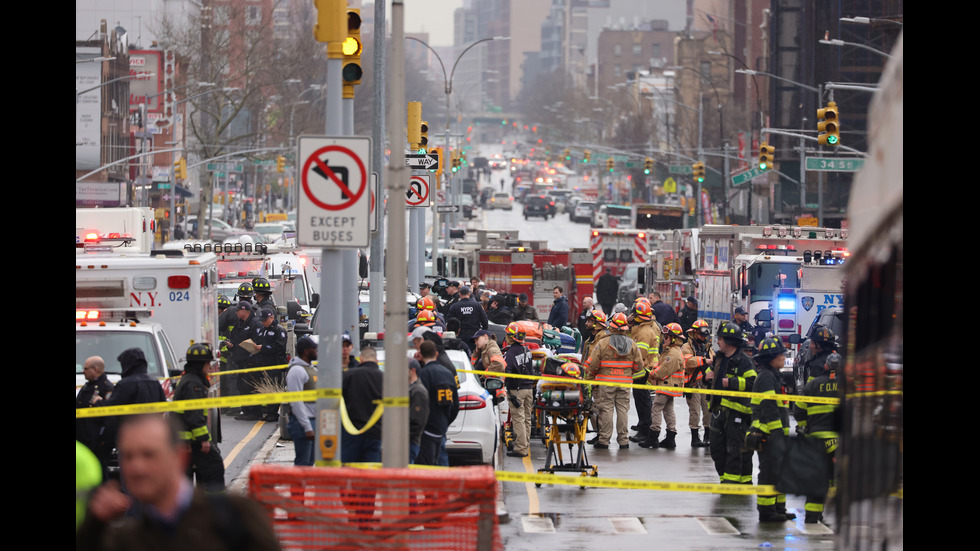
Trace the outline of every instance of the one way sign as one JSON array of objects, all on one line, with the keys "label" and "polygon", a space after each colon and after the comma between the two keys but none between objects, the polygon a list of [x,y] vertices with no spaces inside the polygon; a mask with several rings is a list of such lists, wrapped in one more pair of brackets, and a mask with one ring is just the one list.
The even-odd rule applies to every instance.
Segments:
[{"label": "one way sign", "polygon": [[405,154],[405,164],[410,167],[419,169],[434,170],[439,168],[438,160],[438,156],[434,154]]}]

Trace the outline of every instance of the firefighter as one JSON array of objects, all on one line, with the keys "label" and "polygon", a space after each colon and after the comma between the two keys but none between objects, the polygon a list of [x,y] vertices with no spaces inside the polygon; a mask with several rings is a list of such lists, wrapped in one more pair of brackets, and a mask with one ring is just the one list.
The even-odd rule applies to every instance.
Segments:
[{"label": "firefighter", "polygon": [[243,301],[247,301],[253,303],[254,290],[251,284],[246,282],[239,285],[236,295],[235,300],[240,302]]},{"label": "firefighter", "polygon": [[[508,377],[505,382],[511,407],[510,413],[512,430],[514,435],[513,450],[506,452],[509,457],[527,457],[529,453],[529,443],[533,417],[535,379]],[[524,347],[525,333],[518,324],[513,322],[505,328],[505,344],[504,353],[505,371],[510,374],[531,375],[536,375],[533,365],[531,353]]]},{"label": "firefighter", "polygon": [[[607,327],[607,315],[597,309],[593,309],[587,322],[593,333],[591,337],[582,344],[582,365],[586,364],[596,343],[609,335]],[[598,413],[596,408],[591,408],[589,414],[591,432],[597,432],[598,428],[598,423],[597,419]],[[598,442],[598,434],[587,442],[594,445]],[[591,384],[586,387],[590,396],[595,395]]]},{"label": "firefighter", "polygon": [[[652,307],[646,297],[639,297],[634,303],[629,318],[631,328],[629,336],[633,339],[640,351],[643,359],[644,368],[633,376],[633,384],[646,384],[649,373],[659,365],[659,353],[661,341],[661,328],[654,318]],[[641,442],[647,440],[653,420],[651,415],[653,404],[653,400],[650,389],[634,388],[632,392],[638,416],[637,433],[629,438],[633,442]]]},{"label": "firefighter", "polygon": [[809,342],[810,352],[810,356],[803,367],[803,380],[805,384],[810,382],[814,378],[820,376],[825,370],[825,363],[830,355],[835,352],[837,346],[836,337],[833,331],[826,327],[819,327],[811,336]]},{"label": "firefighter", "polygon": [[[708,323],[698,318],[687,332],[688,338],[682,349],[685,360],[685,388],[703,388],[704,371],[712,362],[714,354],[709,342],[710,330]],[[707,395],[700,393],[685,393],[689,411],[689,425],[692,435],[692,448],[709,446],[710,436],[709,424],[710,418]],[[704,441],[699,437],[699,430],[703,425],[704,431]]]},{"label": "firefighter", "polygon": [[[724,396],[715,394],[710,399],[711,422],[710,453],[721,482],[733,484],[752,484],[752,452],[743,452],[744,436],[751,422],[751,410],[748,398]],[[709,384],[712,389],[745,392],[751,389],[757,375],[751,358],[745,353],[746,344],[741,327],[729,321],[720,327],[717,342],[720,349],[706,375]]]},{"label": "firefighter", "polygon": [[627,335],[629,324],[625,314],[617,313],[610,318],[608,325],[610,335],[597,342],[591,353],[586,369],[590,376],[597,381],[615,383],[623,386],[597,385],[595,392],[595,401],[598,411],[598,439],[594,445],[596,449],[608,449],[613,427],[613,415],[615,410],[617,441],[621,450],[629,448],[628,416],[630,395],[628,387],[632,382],[633,376],[644,369],[644,362],[636,343]]},{"label": "firefighter", "polygon": [[[220,440],[220,420],[217,416],[213,419],[214,433],[208,427],[209,409],[175,410],[181,426],[179,437],[190,448],[190,462],[187,469],[188,476],[192,478],[196,474],[197,484],[210,493],[214,493],[224,491],[224,463],[217,445]],[[209,383],[208,378],[214,358],[211,346],[206,343],[195,343],[190,346],[186,353],[185,370],[173,393],[173,402],[208,398]]]},{"label": "firefighter", "polygon": [[[788,407],[786,401],[767,399],[755,396],[751,400],[752,422],[748,433],[745,438],[745,448],[758,452],[759,460],[758,485],[773,485],[777,481],[771,454],[766,452],[766,448],[774,438],[782,438],[789,435],[789,422]],[[752,389],[753,393],[768,395],[786,394],[779,371],[785,364],[785,349],[779,339],[768,337],[761,342],[757,353],[754,357],[758,374]],[[775,495],[757,495],[757,508],[759,515],[759,522],[780,522],[796,519],[795,514],[786,512],[786,494],[779,493]]]},{"label": "firefighter", "polygon": [[[681,326],[677,323],[668,323],[663,330],[664,348],[662,358],[656,369],[649,374],[649,383],[655,385],[673,387],[677,390],[657,390],[651,411],[652,421],[647,439],[639,444],[642,448],[659,448],[672,449],[676,448],[676,418],[674,412],[674,398],[682,396],[681,388],[683,384],[685,364],[682,349],[685,338]],[[666,436],[662,442],[658,442],[662,421],[666,422]]]},{"label": "firefighter", "polygon": [[[819,440],[823,442],[829,472],[833,472],[833,457],[838,445],[838,405],[799,402],[796,415],[798,427],[806,437]],[[803,395],[818,397],[838,397],[838,380],[837,375],[842,363],[842,358],[836,351],[826,357],[821,374],[811,371],[812,378],[805,386]],[[805,506],[805,523],[812,524],[823,521],[824,504],[827,493],[822,495],[807,496]],[[832,479],[828,486],[833,486]]]},{"label": "firefighter", "polygon": [[272,287],[268,279],[261,277],[253,279],[252,286],[256,301],[255,307],[258,312],[264,309],[270,309],[274,314],[278,311],[272,296]]}]

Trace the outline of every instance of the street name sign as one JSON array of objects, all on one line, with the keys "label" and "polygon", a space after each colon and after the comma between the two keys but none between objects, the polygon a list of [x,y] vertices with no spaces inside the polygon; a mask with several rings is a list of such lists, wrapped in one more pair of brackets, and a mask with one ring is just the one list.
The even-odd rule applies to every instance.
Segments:
[{"label": "street name sign", "polygon": [[806,170],[817,171],[831,171],[852,172],[860,170],[864,164],[864,158],[831,158],[805,157],[805,166]]},{"label": "street name sign", "polygon": [[300,246],[333,249],[364,248],[370,246],[370,212],[371,208],[370,175],[370,138],[358,136],[300,136],[297,146],[297,159],[301,189],[297,206],[297,242]]},{"label": "street name sign", "polygon": [[733,185],[738,185],[751,180],[767,172],[756,167],[750,169],[740,173],[733,175],[731,178]]}]

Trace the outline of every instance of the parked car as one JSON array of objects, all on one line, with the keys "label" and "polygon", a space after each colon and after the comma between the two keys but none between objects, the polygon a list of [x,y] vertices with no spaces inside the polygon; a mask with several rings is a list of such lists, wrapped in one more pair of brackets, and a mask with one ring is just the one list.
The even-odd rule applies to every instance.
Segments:
[{"label": "parked car", "polygon": [[[245,230],[233,227],[223,220],[216,218],[212,218],[210,223],[211,229],[211,238],[215,241],[223,241],[229,237],[244,234]],[[195,239],[197,234],[197,216],[188,216],[186,223],[186,234],[188,238]],[[207,231],[205,231],[204,238],[207,239]]]},{"label": "parked car", "polygon": [[555,201],[547,195],[528,195],[524,200],[523,215],[526,221],[530,216],[542,216],[547,220],[549,217],[554,218],[556,215],[556,208]]},{"label": "parked car", "polygon": [[575,204],[574,210],[570,214],[571,220],[574,222],[591,222],[595,213],[597,207],[595,201],[582,200]]},{"label": "parked car", "polygon": [[500,416],[498,406],[494,403],[493,394],[486,389],[478,376],[470,373],[463,373],[458,370],[472,370],[472,365],[465,352],[457,350],[447,350],[448,355],[456,367],[459,381],[459,394],[460,408],[457,417],[450,425],[447,431],[446,448],[452,464],[469,463],[493,464],[499,438]]},{"label": "parked car", "polygon": [[488,205],[487,209],[498,209],[513,210],[513,198],[508,194],[504,192],[498,192],[493,194]]},{"label": "parked car", "polygon": [[552,189],[547,192],[547,195],[554,201],[556,212],[561,213],[565,213],[569,200],[573,193],[571,190],[563,189]]},{"label": "parked car", "polygon": [[460,196],[460,202],[462,206],[462,212],[465,219],[470,219],[474,217],[473,211],[475,207],[473,197],[464,194]]}]

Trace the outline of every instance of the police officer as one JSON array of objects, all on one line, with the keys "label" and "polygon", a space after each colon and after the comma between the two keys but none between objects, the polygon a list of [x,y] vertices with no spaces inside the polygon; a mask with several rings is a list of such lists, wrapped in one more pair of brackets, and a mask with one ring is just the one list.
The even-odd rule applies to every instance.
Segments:
[{"label": "police officer", "polygon": [[448,297],[444,303],[439,307],[442,313],[448,318],[450,309],[454,304],[460,301],[462,297],[460,293],[460,282],[456,281],[449,281],[446,285],[445,293]]},{"label": "police officer", "polygon": [[[220,440],[220,417],[213,416],[214,432],[209,429],[209,409],[176,410],[181,427],[178,435],[190,449],[190,462],[187,473],[191,479],[196,473],[197,483],[210,493],[222,492],[225,488],[223,459],[217,445]],[[185,370],[178,383],[173,395],[173,401],[203,399],[208,398],[209,381],[207,377],[211,370],[214,357],[210,344],[205,343],[195,343],[189,347],[186,353]]]},{"label": "police officer", "polygon": [[[233,369],[244,369],[248,366],[250,354],[246,349],[242,347],[241,343],[252,338],[259,324],[250,301],[242,300],[237,304],[236,311],[237,322],[225,342],[231,353],[229,361]],[[236,387],[239,395],[245,395],[258,392],[253,385],[258,379],[255,372],[238,375]],[[258,420],[261,416],[259,412],[259,406],[249,406],[241,406],[241,413],[234,418],[238,420]]]},{"label": "police officer", "polygon": [[[698,318],[687,332],[688,338],[682,348],[685,361],[685,388],[704,388],[704,372],[707,366],[711,365],[714,358],[714,353],[710,344],[710,329],[708,323]],[[709,447],[710,435],[709,425],[711,417],[709,411],[707,394],[699,393],[686,393],[686,399],[689,411],[689,425],[692,435],[692,448]],[[699,430],[703,425],[704,431],[704,441],[699,437]]]},{"label": "police officer", "polygon": [[[833,404],[822,404],[799,402],[796,415],[799,430],[808,438],[816,439],[822,442],[826,453],[826,468],[833,473],[833,457],[838,445],[839,436],[838,429],[839,422],[837,418],[839,405]],[[810,371],[812,378],[805,386],[803,394],[807,396],[833,398],[839,397],[837,373],[842,364],[842,358],[837,352],[833,352],[826,357],[822,372]],[[812,524],[823,521],[824,503],[828,492],[821,495],[807,496],[805,506],[805,523]],[[829,486],[833,486],[833,481],[829,480]]]},{"label": "police officer", "polygon": [[471,349],[475,347],[473,340],[475,333],[481,329],[488,329],[489,321],[486,312],[479,303],[470,296],[471,293],[469,288],[464,286],[459,291],[459,300],[451,305],[446,316],[447,320],[454,318],[459,320],[460,324],[460,333],[458,337],[465,342]]},{"label": "police officer", "polygon": [[629,449],[628,416],[631,391],[626,387],[632,383],[634,375],[644,369],[644,363],[637,345],[627,334],[629,327],[626,315],[620,312],[610,318],[608,324],[610,335],[597,342],[592,351],[586,367],[587,377],[599,381],[614,383],[623,386],[597,385],[595,403],[598,410],[598,439],[594,445],[598,449],[608,449],[613,427],[613,414],[615,410],[617,441],[621,449]]},{"label": "police officer", "polygon": [[[272,311],[268,309],[263,309],[256,316],[259,324],[255,329],[252,340],[260,349],[248,358],[248,367],[282,366],[281,368],[267,371],[268,376],[275,382],[282,385],[285,372],[287,349],[287,335],[285,329],[278,324]],[[277,422],[279,417],[277,404],[262,405],[262,420],[269,422]]]},{"label": "police officer", "polygon": [[[674,399],[682,395],[681,389],[683,385],[685,361],[683,357],[682,346],[685,340],[683,331],[679,323],[669,323],[663,329],[664,348],[659,365],[649,375],[649,381],[652,385],[673,387],[677,390],[657,390],[651,413],[652,422],[647,440],[640,443],[641,447],[672,449],[676,448],[676,418],[674,412]],[[658,442],[662,421],[666,422],[666,436],[662,442]]]},{"label": "police officer", "polygon": [[[766,448],[771,445],[772,439],[786,437],[789,433],[789,421],[788,408],[786,402],[754,396],[751,400],[752,422],[748,433],[745,438],[745,448],[758,451],[759,459],[758,485],[774,485],[776,480],[771,454],[766,452]],[[766,395],[786,394],[779,371],[785,364],[785,349],[779,339],[769,337],[761,342],[757,353],[754,357],[757,365],[757,376],[751,392]],[[760,522],[780,522],[795,519],[795,514],[786,512],[786,495],[781,493],[774,495],[757,495],[757,507]]]},{"label": "police officer", "polygon": [[[514,439],[513,444],[513,449],[507,452],[508,457],[527,457],[529,453],[529,443],[533,417],[535,380],[522,378],[506,378],[505,385],[511,406],[510,413],[511,422]],[[525,333],[518,324],[513,322],[505,328],[505,344],[504,353],[505,373],[524,375],[535,375],[530,351],[525,348],[524,343],[526,337]]]},{"label": "police officer", "polygon": [[260,277],[253,279],[252,285],[256,301],[255,307],[258,312],[264,309],[269,309],[275,314],[277,311],[276,305],[272,297],[272,288],[268,279]]},{"label": "police officer", "polygon": [[737,325],[738,325],[744,335],[749,335],[753,333],[754,328],[748,320],[748,313],[744,307],[740,306],[735,308],[731,321]]},{"label": "police officer", "polygon": [[[635,342],[641,353],[643,360],[644,368],[633,376],[633,383],[646,385],[649,373],[660,363],[661,328],[654,318],[654,313],[648,299],[639,296],[634,302],[629,318],[631,328],[629,336]],[[651,414],[653,405],[653,400],[649,389],[633,388],[632,393],[638,417],[637,433],[629,439],[635,442],[642,442],[648,439],[650,428],[653,422]]]},{"label": "police officer", "polygon": [[[710,399],[711,422],[710,453],[721,482],[733,484],[752,484],[752,452],[743,452],[744,436],[751,422],[751,411],[749,398],[723,396],[715,394]],[[751,359],[744,351],[746,345],[741,328],[730,321],[720,328],[717,341],[720,350],[707,374],[707,379],[712,389],[745,392],[751,390],[756,377],[755,367]]]}]

